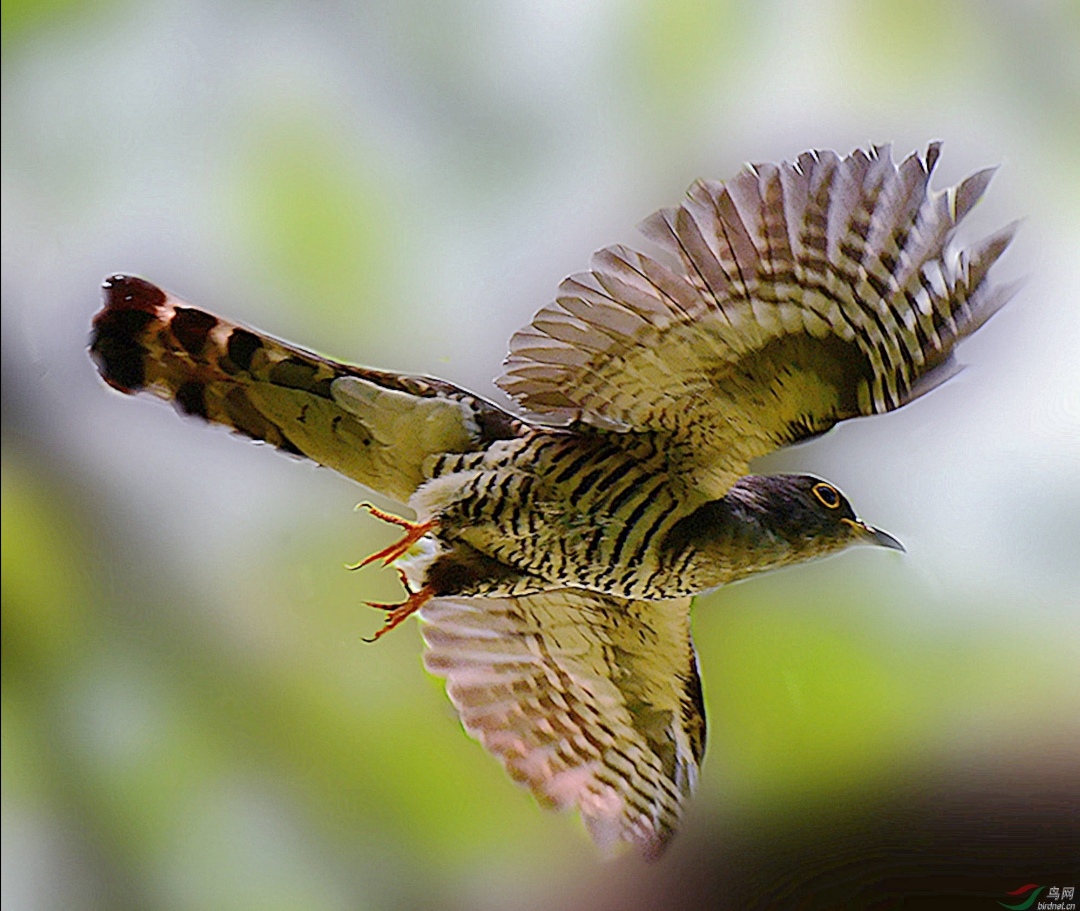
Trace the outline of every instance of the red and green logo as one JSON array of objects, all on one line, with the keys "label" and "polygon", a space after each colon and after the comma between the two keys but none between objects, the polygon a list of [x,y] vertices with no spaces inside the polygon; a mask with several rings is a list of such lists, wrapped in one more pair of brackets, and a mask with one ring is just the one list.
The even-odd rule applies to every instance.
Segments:
[{"label": "red and green logo", "polygon": [[1028,884],[1005,894],[1013,897],[1028,896],[1016,904],[1007,904],[1002,901],[998,904],[1010,911],[1026,911],[1035,903],[1039,896],[1046,887],[1035,884]]}]

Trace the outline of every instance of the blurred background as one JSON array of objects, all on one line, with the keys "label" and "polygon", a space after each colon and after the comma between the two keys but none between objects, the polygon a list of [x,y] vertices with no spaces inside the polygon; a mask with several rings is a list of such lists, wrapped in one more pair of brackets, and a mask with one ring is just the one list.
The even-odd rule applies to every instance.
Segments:
[{"label": "blurred background", "polygon": [[[1080,7],[1070,0],[925,0],[477,2],[174,0],[5,0],[2,7],[3,577],[3,902],[5,909],[407,909],[853,907],[947,894],[950,907],[987,907],[1023,883],[1074,884],[1080,784]],[[700,599],[694,612],[711,732],[700,795],[669,854],[649,868],[632,856],[601,864],[576,818],[543,813],[462,730],[437,680],[424,674],[415,622],[370,647],[361,642],[382,620],[361,602],[395,597],[393,572],[341,568],[388,540],[387,529],[351,507],[368,494],[339,477],[181,418],[154,400],[123,398],[100,383],[84,349],[102,278],[116,270],[140,274],[205,307],[342,360],[444,377],[503,402],[492,384],[509,338],[599,246],[636,240],[633,225],[658,206],[674,204],[694,177],[731,177],[744,162],[892,141],[898,157],[944,139],[937,188],[993,163],[1003,166],[960,236],[970,241],[1019,217],[1027,220],[996,274],[1028,281],[1013,303],[961,349],[965,373],[901,413],[842,426],[826,438],[770,459],[764,470],[807,470],[835,481],[865,517],[905,542],[908,555],[859,549],[822,563],[757,579]]]}]

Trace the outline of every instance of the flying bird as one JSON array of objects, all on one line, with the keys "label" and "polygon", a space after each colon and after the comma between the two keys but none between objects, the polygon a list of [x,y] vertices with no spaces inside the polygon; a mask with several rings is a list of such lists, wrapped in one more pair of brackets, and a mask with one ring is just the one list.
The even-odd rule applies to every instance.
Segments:
[{"label": "flying bird", "polygon": [[988,282],[988,273],[1012,239],[1013,225],[960,252],[951,243],[956,227],[984,192],[994,171],[982,170],[942,193],[928,190],[940,145],[895,164],[887,146],[852,152],[809,151],[789,163],[748,165],[729,182],[697,181],[680,206],[659,210],[641,225],[667,262],[618,245],[605,248],[512,338],[499,386],[521,406],[514,414],[449,382],[338,363],[195,308],[140,278],[116,274],[104,282],[104,306],[94,319],[90,350],[104,381],[124,393],[147,391],[198,417],[324,465],[412,509],[415,520],[370,510],[401,528],[400,540],[364,561],[396,565],[405,590],[401,603],[374,605],[387,611],[380,636],[416,612],[421,616],[427,669],[441,676],[466,728],[548,807],[576,808],[602,848],[627,841],[653,857],[669,842],[699,775],[707,727],[689,617],[694,596],[755,573],[831,554],[860,542],[902,550],[895,538],[862,520],[835,485],[808,475],[753,475],[750,463],[771,451],[822,434],[842,420],[895,410],[928,392],[954,372],[953,348],[1004,304],[1014,289]]}]

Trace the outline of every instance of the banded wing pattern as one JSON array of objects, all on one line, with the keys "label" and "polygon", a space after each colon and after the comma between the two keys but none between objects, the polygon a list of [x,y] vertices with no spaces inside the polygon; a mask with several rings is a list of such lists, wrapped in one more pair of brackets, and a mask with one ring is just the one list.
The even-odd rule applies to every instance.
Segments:
[{"label": "banded wing pattern", "polygon": [[439,599],[422,608],[423,634],[429,647],[424,660],[430,672],[446,677],[447,690],[467,730],[504,763],[512,778],[530,787],[541,802],[558,809],[578,808],[596,843],[608,850],[622,840],[637,845],[650,857],[659,853],[678,824],[684,800],[696,785],[705,739],[704,707],[689,626],[690,598],[661,602],[631,601],[578,590],[565,589],[517,598]]},{"label": "banded wing pattern", "polygon": [[963,255],[953,256],[948,247],[956,227],[983,193],[993,172],[980,171],[944,193],[929,193],[927,187],[939,150],[935,143],[923,159],[914,154],[895,166],[887,147],[855,152],[843,159],[831,152],[807,152],[793,162],[749,166],[729,182],[698,181],[678,208],[660,210],[643,223],[643,232],[679,261],[679,271],[619,245],[595,255],[591,271],[564,280],[556,300],[512,338],[505,373],[496,382],[533,414],[564,421],[580,420],[615,429],[657,431],[669,437],[675,467],[709,495],[720,496],[758,455],[826,431],[839,420],[897,409],[949,377],[955,343],[981,326],[1012,294],[1012,286],[990,286],[985,276],[1011,240],[1014,225],[986,239]]}]

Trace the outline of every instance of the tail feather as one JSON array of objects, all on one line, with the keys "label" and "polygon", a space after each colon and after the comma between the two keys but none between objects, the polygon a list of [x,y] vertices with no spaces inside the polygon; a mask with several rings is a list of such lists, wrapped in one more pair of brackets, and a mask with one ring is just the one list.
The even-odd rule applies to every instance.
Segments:
[{"label": "tail feather", "polygon": [[145,280],[116,274],[103,283],[105,305],[94,319],[90,352],[105,382],[124,393],[147,392],[174,403],[178,410],[327,466],[383,494],[404,503],[425,479],[424,464],[429,457],[445,452],[469,452],[483,447],[493,440],[515,436],[520,425],[506,413],[450,383],[341,364],[291,346],[188,305]]}]

